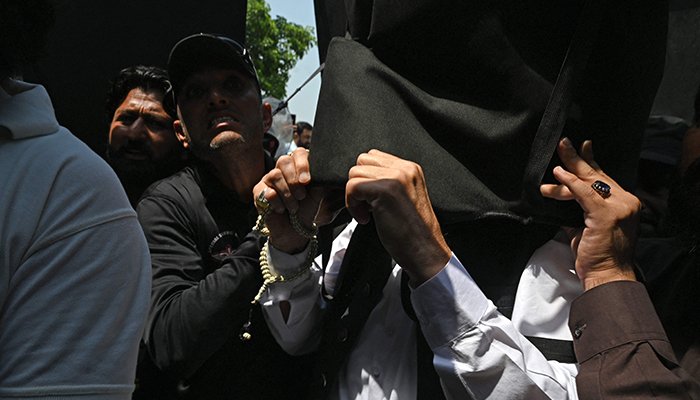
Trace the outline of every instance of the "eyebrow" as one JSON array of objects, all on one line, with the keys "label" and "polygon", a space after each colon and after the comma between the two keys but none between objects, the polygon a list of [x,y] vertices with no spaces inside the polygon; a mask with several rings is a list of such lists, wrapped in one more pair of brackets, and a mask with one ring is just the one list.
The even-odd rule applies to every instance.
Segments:
[{"label": "eyebrow", "polygon": [[119,110],[114,114],[120,116],[124,115],[137,118],[140,116],[149,121],[154,121],[162,123],[167,123],[173,120],[166,112],[165,116],[159,114],[152,110],[148,110],[143,113],[132,109],[122,109],[121,111]]}]

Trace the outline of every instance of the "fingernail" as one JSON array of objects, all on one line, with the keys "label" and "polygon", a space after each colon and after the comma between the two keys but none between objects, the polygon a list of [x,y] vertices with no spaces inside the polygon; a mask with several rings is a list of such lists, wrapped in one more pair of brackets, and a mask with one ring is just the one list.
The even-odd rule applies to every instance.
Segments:
[{"label": "fingernail", "polygon": [[295,198],[298,200],[302,200],[304,199],[306,195],[306,191],[302,188],[296,190],[294,194]]},{"label": "fingernail", "polygon": [[573,147],[572,142],[566,137],[562,139],[562,143],[563,143],[565,147],[570,148],[572,148]]},{"label": "fingernail", "polygon": [[307,182],[310,180],[310,176],[309,173],[305,172],[302,172],[299,176],[299,181],[302,182]]}]

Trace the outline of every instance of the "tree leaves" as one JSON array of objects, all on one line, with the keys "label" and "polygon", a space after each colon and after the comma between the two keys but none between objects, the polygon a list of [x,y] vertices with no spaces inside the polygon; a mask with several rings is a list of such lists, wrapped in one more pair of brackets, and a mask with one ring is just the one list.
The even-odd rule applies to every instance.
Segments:
[{"label": "tree leaves", "polygon": [[287,21],[284,17],[278,16],[274,19],[270,16],[270,6],[263,0],[248,0],[247,7],[246,32],[246,45],[249,49],[258,74],[263,95],[282,99],[286,98],[286,85],[289,79],[289,72],[296,64],[317,42],[313,27],[306,27]]}]

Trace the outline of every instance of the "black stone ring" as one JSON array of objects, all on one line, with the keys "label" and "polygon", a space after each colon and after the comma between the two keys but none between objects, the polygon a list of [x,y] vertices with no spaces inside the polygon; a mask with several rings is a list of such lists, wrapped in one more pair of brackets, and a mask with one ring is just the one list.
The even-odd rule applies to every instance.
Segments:
[{"label": "black stone ring", "polygon": [[609,197],[611,194],[610,192],[611,188],[607,183],[600,181],[595,181],[591,186],[599,195],[605,199]]}]

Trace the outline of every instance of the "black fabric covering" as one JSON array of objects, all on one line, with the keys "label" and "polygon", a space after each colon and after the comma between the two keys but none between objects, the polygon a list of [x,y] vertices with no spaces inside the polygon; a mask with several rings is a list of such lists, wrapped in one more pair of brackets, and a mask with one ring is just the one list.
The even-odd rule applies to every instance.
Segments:
[{"label": "black fabric covering", "polygon": [[[553,0],[505,1],[440,1],[416,0],[408,3],[385,0],[345,0],[349,39],[334,38],[328,52],[316,117],[311,166],[315,182],[328,186],[344,187],[348,171],[360,153],[376,148],[419,163],[424,169],[431,200],[442,224],[492,217],[513,218],[522,222],[540,221],[572,225],[580,223],[580,210],[576,204],[539,199],[538,184],[523,184],[531,144],[580,16],[583,1],[559,2]],[[597,160],[610,175],[628,189],[633,187],[644,125],[663,71],[668,11],[668,3],[657,0],[607,2],[599,33],[582,82],[574,96],[574,101],[564,133],[578,146],[585,139],[593,139]],[[544,180],[552,182],[551,166]]]},{"label": "black fabric covering", "polygon": [[[418,163],[423,167],[431,200],[448,243],[480,287],[506,317],[510,317],[520,272],[534,250],[554,235],[558,225],[580,225],[582,212],[575,202],[562,203],[540,198],[538,181],[525,184],[529,158],[547,164],[544,181],[555,182],[550,172],[557,161],[551,149],[533,148],[533,141],[579,20],[585,0],[464,1],[316,0],[317,19],[329,18],[319,25],[319,38],[336,37],[320,52],[326,63],[317,110],[310,160],[314,184],[343,189],[358,154],[376,148]],[[607,173],[629,190],[634,184],[643,129],[663,71],[668,12],[667,0],[623,0],[605,3],[591,55],[583,69],[582,83],[570,94],[573,99],[563,134],[571,138],[577,147],[586,139],[593,139],[596,157]],[[363,268],[361,280],[343,283],[344,297],[333,299],[325,324],[319,364],[319,387],[329,388],[377,299],[370,301],[361,295],[364,282],[373,282],[375,287],[385,279],[385,262],[366,254],[381,253],[374,229],[360,226],[351,239],[364,251],[347,251],[341,273]],[[317,12],[345,6],[347,37],[340,37],[342,22]],[[339,328],[351,333],[338,341]]]},{"label": "black fabric covering", "polygon": [[328,47],[332,38],[337,36],[344,37],[347,26],[347,17],[345,11],[345,6],[343,0],[315,0],[314,5],[317,29],[319,57],[320,63],[324,63],[326,59]]}]

